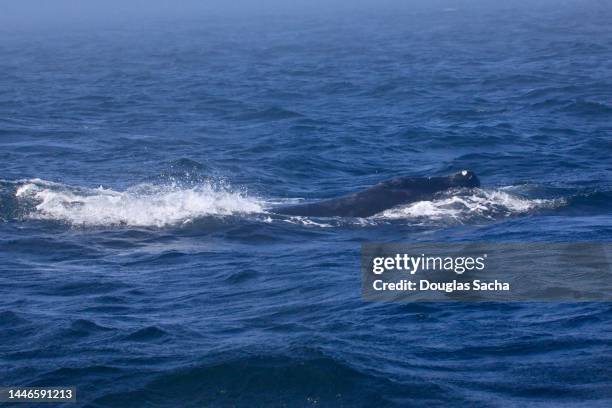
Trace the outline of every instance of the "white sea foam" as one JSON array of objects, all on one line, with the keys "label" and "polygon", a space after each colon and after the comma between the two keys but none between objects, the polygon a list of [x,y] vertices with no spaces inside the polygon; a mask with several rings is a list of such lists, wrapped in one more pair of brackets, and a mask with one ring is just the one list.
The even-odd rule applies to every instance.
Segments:
[{"label": "white sea foam", "polygon": [[476,218],[486,218],[491,219],[514,215],[524,214],[542,208],[552,208],[563,204],[560,200],[530,199],[499,190],[476,189],[468,192],[455,192],[451,194],[442,196],[431,201],[421,201],[390,209],[374,216],[375,218],[390,219],[426,219],[435,221],[442,220],[461,222]]},{"label": "white sea foam", "polygon": [[123,191],[117,191],[101,187],[94,189],[79,188],[37,179],[25,181],[16,191],[17,198],[31,203],[31,210],[26,214],[27,218],[64,221],[74,225],[92,226],[97,225],[163,226],[189,222],[195,218],[212,215],[228,215],[261,212],[263,207],[260,201],[241,192],[232,191],[228,188],[207,184],[186,188],[175,185],[165,186],[142,184]]}]

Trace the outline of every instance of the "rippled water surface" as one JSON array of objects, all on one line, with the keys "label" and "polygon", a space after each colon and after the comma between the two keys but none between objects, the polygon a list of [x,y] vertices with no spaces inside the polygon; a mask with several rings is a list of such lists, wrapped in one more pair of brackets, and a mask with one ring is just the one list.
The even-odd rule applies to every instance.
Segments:
[{"label": "rippled water surface", "polygon": [[[365,406],[462,405],[610,406],[612,402],[612,308],[609,303],[421,304],[374,304],[361,301],[359,257],[360,242],[467,241],[609,241],[612,237],[612,7],[604,1],[573,1],[508,7],[445,6],[360,8],[300,13],[285,10],[251,15],[210,15],[52,28],[2,30],[0,45],[0,385],[76,385],[80,406]],[[394,208],[368,218],[311,218],[274,215],[274,206],[337,196],[401,175],[443,175],[466,168],[476,171],[483,183],[480,189],[446,192],[435,199]]]}]

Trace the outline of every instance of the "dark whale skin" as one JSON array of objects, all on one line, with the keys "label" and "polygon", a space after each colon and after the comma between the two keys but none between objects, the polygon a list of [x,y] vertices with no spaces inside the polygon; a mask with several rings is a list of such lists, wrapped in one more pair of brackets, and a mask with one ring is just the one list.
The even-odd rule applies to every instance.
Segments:
[{"label": "dark whale skin", "polygon": [[479,180],[473,172],[465,170],[453,175],[441,177],[400,177],[384,181],[362,191],[336,198],[324,200],[308,204],[294,205],[274,208],[270,211],[278,214],[298,216],[327,217],[368,217],[398,205],[407,204],[413,202],[432,199],[435,194],[452,188],[471,188],[480,186]]}]

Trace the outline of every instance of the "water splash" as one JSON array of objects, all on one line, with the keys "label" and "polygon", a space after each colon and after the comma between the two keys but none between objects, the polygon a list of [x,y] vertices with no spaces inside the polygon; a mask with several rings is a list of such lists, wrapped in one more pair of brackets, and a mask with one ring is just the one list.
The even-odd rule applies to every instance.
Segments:
[{"label": "water splash", "polygon": [[75,225],[92,226],[105,225],[152,226],[160,227],[186,223],[203,216],[218,216],[262,212],[262,203],[243,192],[232,191],[229,187],[207,183],[187,188],[175,184],[171,185],[140,184],[124,191],[117,191],[101,187],[94,189],[80,188],[33,178],[17,188],[15,196],[26,205],[30,204],[31,209],[26,213],[25,218],[63,221]]},{"label": "water splash", "polygon": [[501,190],[474,189],[467,191],[459,191],[448,193],[430,201],[420,201],[404,206],[392,208],[374,216],[379,219],[425,219],[433,221],[449,221],[461,223],[480,218],[489,219],[494,219],[523,214],[539,209],[548,208],[554,208],[564,204],[562,199],[531,199],[512,194]]}]

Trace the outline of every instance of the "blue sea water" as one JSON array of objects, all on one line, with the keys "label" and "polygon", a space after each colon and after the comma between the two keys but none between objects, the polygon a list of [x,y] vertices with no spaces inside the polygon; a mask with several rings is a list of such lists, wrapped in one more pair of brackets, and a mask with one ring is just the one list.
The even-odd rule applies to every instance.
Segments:
[{"label": "blue sea water", "polygon": [[[612,406],[612,306],[608,303],[426,303],[404,304],[363,302],[358,258],[361,242],[474,241],[609,242],[612,237],[612,8],[608,2],[571,1],[510,6],[471,3],[320,9],[213,14],[2,30],[0,47],[0,386],[75,385],[79,406],[105,407],[116,406]],[[483,188],[393,209],[366,219],[283,217],[269,212],[274,205],[338,196],[399,175],[443,175],[466,168],[478,173]]]}]

